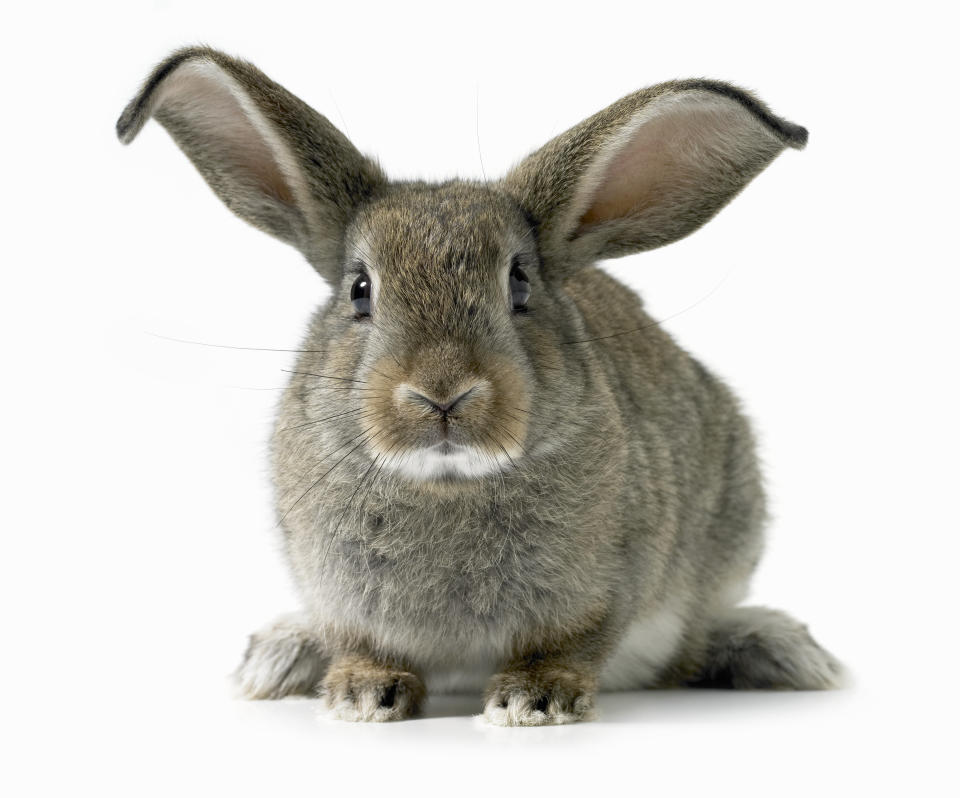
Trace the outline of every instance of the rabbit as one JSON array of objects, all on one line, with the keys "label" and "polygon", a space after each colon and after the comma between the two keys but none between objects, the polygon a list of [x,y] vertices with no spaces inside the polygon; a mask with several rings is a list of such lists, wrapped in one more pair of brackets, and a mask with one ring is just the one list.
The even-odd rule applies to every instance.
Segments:
[{"label": "rabbit", "polygon": [[593,718],[597,691],[674,686],[818,689],[840,686],[843,667],[795,620],[778,610],[740,605],[763,548],[764,494],[751,429],[731,391],[684,350],[647,314],[639,296],[596,266],[597,261],[642,252],[680,239],[702,226],[785,148],[803,148],[808,131],[776,116],[750,92],[708,79],[675,80],[632,93],[546,143],[497,181],[393,182],[330,122],[248,63],[203,46],[177,50],[156,68],[117,121],[118,138],[129,144],[152,115],[165,127],[222,201],[242,219],[299,249],[332,290],[313,318],[278,410],[271,448],[278,526],[303,609],[254,634],[238,674],[241,692],[252,700],[315,694],[337,719],[393,721],[420,714],[429,691],[482,690],[482,716],[492,724],[525,727]]}]

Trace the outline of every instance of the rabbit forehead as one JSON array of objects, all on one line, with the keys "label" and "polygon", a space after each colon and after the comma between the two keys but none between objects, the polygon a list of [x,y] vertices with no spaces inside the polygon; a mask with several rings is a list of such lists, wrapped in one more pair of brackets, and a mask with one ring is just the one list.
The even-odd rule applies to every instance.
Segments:
[{"label": "rabbit forehead", "polygon": [[355,256],[374,269],[383,272],[480,272],[486,274],[508,264],[511,256],[531,243],[531,232],[519,208],[511,199],[483,185],[459,182],[437,185],[410,184],[395,186],[388,194],[366,208],[357,218],[351,238]]}]

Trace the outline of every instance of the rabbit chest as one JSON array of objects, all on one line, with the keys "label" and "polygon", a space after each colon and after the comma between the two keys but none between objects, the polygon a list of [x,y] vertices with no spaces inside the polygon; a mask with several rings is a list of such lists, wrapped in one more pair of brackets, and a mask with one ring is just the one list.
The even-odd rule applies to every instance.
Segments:
[{"label": "rabbit chest", "polygon": [[505,653],[518,635],[574,625],[603,605],[609,595],[618,554],[618,541],[604,530],[614,529],[586,511],[590,504],[557,495],[532,497],[519,487],[513,493],[509,489],[422,501],[405,500],[397,495],[370,495],[361,510],[350,510],[328,494],[308,525],[293,524],[288,537],[291,559],[299,585],[319,626],[336,634],[366,637],[398,654],[435,663],[454,664],[472,659],[478,649],[495,654]]}]

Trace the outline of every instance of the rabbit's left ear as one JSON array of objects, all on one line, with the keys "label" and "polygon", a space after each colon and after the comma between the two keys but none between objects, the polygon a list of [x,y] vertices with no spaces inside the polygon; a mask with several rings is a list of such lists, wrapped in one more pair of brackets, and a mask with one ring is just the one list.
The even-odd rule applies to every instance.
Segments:
[{"label": "rabbit's left ear", "polygon": [[153,115],[169,132],[214,191],[234,213],[255,226],[298,248],[325,278],[336,281],[341,271],[339,259],[345,227],[357,208],[386,182],[377,164],[361,154],[339,130],[317,112],[248,63],[209,48],[197,47],[176,51],[156,68],[117,121],[117,133],[122,143],[130,143]]},{"label": "rabbit's left ear", "polygon": [[664,83],[629,95],[544,145],[505,176],[503,184],[533,219],[538,229],[545,269],[562,278],[596,259],[617,257],[661,246],[688,235],[711,218],[786,147],[803,148],[808,131],[776,116],[753,95],[727,84],[702,79]]}]

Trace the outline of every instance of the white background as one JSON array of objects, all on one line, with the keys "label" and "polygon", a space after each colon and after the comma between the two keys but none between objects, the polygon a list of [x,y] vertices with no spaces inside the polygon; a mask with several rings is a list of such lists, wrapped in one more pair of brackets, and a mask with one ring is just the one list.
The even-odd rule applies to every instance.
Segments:
[{"label": "white background", "polygon": [[[0,785],[5,795],[475,794],[529,794],[750,795],[956,795],[957,537],[957,184],[955,23],[946,4],[793,4],[493,3],[416,5],[127,3],[42,5],[4,13],[3,60],[2,451],[2,759]],[[127,149],[114,139],[113,122],[154,63],[176,47],[197,41],[246,57],[332,119],[395,177],[496,176],[548,138],[637,87],[673,77],[710,76],[754,88],[779,113],[810,128],[809,148],[783,155],[703,231],[663,250],[613,262],[608,267],[641,292],[671,333],[738,389],[760,432],[775,517],[751,600],[795,612],[853,670],[854,687],[828,694],[655,693],[602,696],[599,722],[564,728],[496,729],[477,723],[478,697],[435,700],[426,719],[379,727],[319,722],[310,701],[251,704],[233,698],[229,680],[250,631],[296,604],[277,548],[265,456],[270,417],[293,355],[182,345],[157,336],[239,346],[293,348],[326,288],[296,253],[230,216],[155,122]]]}]

